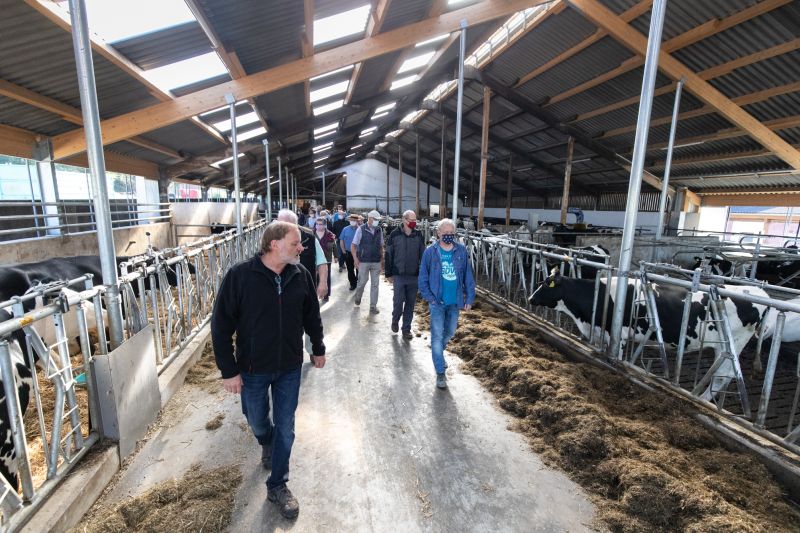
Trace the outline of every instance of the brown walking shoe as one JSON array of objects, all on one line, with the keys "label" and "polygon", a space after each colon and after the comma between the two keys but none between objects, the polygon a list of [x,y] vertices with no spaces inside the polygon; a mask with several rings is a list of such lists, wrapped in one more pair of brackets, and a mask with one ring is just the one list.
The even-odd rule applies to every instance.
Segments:
[{"label": "brown walking shoe", "polygon": [[268,490],[268,500],[278,505],[282,516],[288,519],[293,519],[297,517],[299,513],[299,502],[292,494],[286,485],[285,485],[273,490]]}]

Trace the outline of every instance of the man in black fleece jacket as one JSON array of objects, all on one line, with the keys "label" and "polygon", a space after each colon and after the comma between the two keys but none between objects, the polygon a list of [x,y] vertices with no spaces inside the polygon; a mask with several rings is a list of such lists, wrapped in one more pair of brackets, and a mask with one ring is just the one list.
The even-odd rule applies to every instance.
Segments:
[{"label": "man in black fleece jacket", "polygon": [[[303,250],[299,228],[294,224],[275,220],[266,228],[262,238],[260,254],[231,268],[223,280],[214,307],[211,326],[213,344],[217,366],[221,370],[225,391],[242,395],[242,409],[250,427],[262,448],[262,465],[272,471],[267,483],[269,501],[277,503],[284,517],[293,518],[299,514],[299,504],[287,487],[290,455],[294,439],[294,420],[299,394],[303,356],[303,331],[311,337],[314,367],[321,368],[325,365],[325,349],[319,305],[312,275],[299,263],[299,255]],[[273,401],[271,421],[268,391],[271,387]],[[236,332],[235,351],[232,343]]]}]

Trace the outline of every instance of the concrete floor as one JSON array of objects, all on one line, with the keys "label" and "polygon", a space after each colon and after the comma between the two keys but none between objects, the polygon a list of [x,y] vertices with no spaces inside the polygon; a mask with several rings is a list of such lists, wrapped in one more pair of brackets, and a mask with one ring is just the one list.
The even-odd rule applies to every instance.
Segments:
[{"label": "concrete floor", "polygon": [[[266,499],[266,472],[258,465],[259,449],[244,423],[238,398],[228,394],[209,394],[194,387],[183,387],[165,411],[163,426],[144,446],[106,499],[112,501],[141,492],[164,479],[181,475],[194,463],[209,468],[227,464],[239,466],[245,476],[237,494],[231,531],[436,531],[589,531],[594,511],[583,490],[560,473],[545,467],[520,435],[507,429],[512,420],[474,378],[458,372],[459,359],[448,355],[449,391],[436,390],[427,332],[409,342],[390,332],[392,287],[381,281],[378,316],[368,314],[368,293],[361,308],[354,308],[345,273],[333,272],[334,297],[322,308],[329,359],[322,371],[305,363],[289,484],[301,504],[298,520],[286,521]],[[220,411],[227,414],[221,429],[205,431],[204,424]]]}]

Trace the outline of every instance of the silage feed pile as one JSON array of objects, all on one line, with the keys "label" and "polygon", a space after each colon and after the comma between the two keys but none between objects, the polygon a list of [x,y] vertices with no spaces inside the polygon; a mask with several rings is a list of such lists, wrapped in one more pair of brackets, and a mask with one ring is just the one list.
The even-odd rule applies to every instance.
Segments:
[{"label": "silage feed pile", "polygon": [[72,532],[95,533],[152,532],[188,533],[193,532],[215,533],[225,531],[229,524],[234,505],[234,494],[242,479],[242,475],[237,466],[229,465],[211,470],[199,471],[193,468],[181,478],[166,481],[138,496],[127,500],[113,509],[99,507],[95,510]]},{"label": "silage feed pile", "polygon": [[[661,531],[720,532],[738,531],[757,532],[800,531],[800,516],[785,502],[783,491],[763,465],[750,455],[727,451],[708,430],[693,422],[689,409],[671,398],[638,389],[621,376],[590,365],[572,362],[539,339],[533,328],[498,311],[485,302],[478,302],[474,310],[462,313],[459,329],[447,349],[466,361],[462,368],[477,377],[496,395],[501,406],[518,417],[518,430],[527,436],[534,450],[551,466],[560,467],[585,488],[594,500],[601,525],[620,532]],[[420,328],[427,328],[427,309],[418,303]]]}]

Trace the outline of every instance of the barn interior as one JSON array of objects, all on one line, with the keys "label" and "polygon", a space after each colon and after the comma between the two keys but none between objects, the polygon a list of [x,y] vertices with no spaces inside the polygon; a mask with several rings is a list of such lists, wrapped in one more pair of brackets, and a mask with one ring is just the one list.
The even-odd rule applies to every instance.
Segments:
[{"label": "barn interior", "polygon": [[[72,277],[39,286],[22,302],[1,291],[0,306],[15,317],[0,326],[0,337],[31,331],[27,319],[50,322],[72,306],[97,310],[99,344],[80,323],[80,351],[37,345],[65,375],[96,374],[88,390],[63,379],[54,385],[60,423],[40,423],[44,453],[20,471],[20,487],[0,498],[4,529],[74,527],[100,493],[92,488],[84,502],[62,501],[73,466],[80,471],[103,438],[117,440],[85,486],[102,489],[171,396],[216,407],[205,374],[189,393],[179,387],[207,346],[209,319],[220,279],[229,267],[256,250],[265,225],[283,207],[299,212],[343,205],[348,212],[380,211],[390,230],[407,208],[416,211],[426,238],[434,237],[436,220],[454,217],[470,252],[482,301],[537,331],[545,343],[581,361],[598,361],[664,395],[685,402],[728,447],[753,449],[775,480],[777,499],[800,500],[800,365],[794,319],[800,315],[800,262],[795,269],[800,208],[800,3],[793,0],[255,0],[0,0],[0,269],[61,257],[98,256],[93,279]],[[430,382],[428,331],[421,325],[413,347],[361,332],[357,344],[375,347],[409,374],[404,377],[381,361],[377,375],[359,382],[309,375],[309,389],[328,396],[341,387],[370,394],[394,384],[403,389],[387,424],[357,425],[368,409],[348,400],[356,415],[342,422],[334,405],[314,414],[313,402],[300,403],[303,430],[335,448],[303,445],[311,470],[299,469],[298,478],[342,461],[337,438],[364,452],[350,465],[353,478],[342,491],[364,507],[400,502],[391,513],[358,513],[359,522],[317,509],[297,524],[302,529],[329,522],[334,530],[383,530],[399,522],[411,530],[504,528],[517,531],[538,520],[551,528],[577,530],[593,520],[614,530],[712,528],[711,513],[697,523],[636,517],[626,525],[604,506],[571,465],[539,459],[541,442],[520,456],[510,451],[523,444],[512,436],[488,391],[502,396],[485,367],[468,361],[469,348],[455,347],[451,371],[470,396],[425,404],[422,416],[446,412],[446,430],[429,427],[435,438],[407,427],[418,416],[413,393]],[[653,327],[645,341],[622,338],[624,304],[601,310],[606,336],[585,333],[561,312],[533,306],[527,299],[555,264],[566,278],[592,269],[595,315],[604,305],[598,287],[620,274],[648,283],[671,283],[685,293],[719,298],[717,285],[752,287],[746,302],[769,307],[747,347],[722,348],[733,378],[709,400],[702,389],[718,378],[720,351],[676,352],[663,337],[681,328],[682,307],[660,320],[649,302],[638,303]],[[147,465],[171,460],[157,446],[196,439],[194,426],[183,423],[173,435],[163,425],[109,502],[116,504],[192,467],[182,459],[147,481]],[[444,462],[428,449],[392,482],[403,462],[392,458],[371,501],[356,490],[382,462],[346,432],[362,429],[382,449],[398,438],[411,450],[447,445],[446,433],[458,435],[458,458]],[[120,368],[102,358],[117,352],[131,366],[145,353],[153,368],[135,370],[158,401],[142,416],[119,396],[113,410],[83,398],[113,384]],[[388,328],[378,319],[351,321],[343,272],[333,272],[336,295],[322,310],[334,346],[347,353],[345,337],[361,327]],[[507,488],[490,474],[479,441],[464,428],[481,420],[458,412],[479,412],[501,436],[488,453],[502,471],[521,476]],[[427,467],[459,476],[478,471],[461,503]],[[257,503],[234,495],[233,527],[257,528],[244,508]],[[524,499],[556,499],[573,490],[576,496],[557,510],[534,506],[518,513]],[[226,432],[238,431],[235,401],[220,399]],[[769,526],[793,531],[800,520],[782,507]],[[348,377],[369,374],[369,363],[349,361],[339,368]],[[298,482],[310,500],[324,498],[325,489],[307,480]],[[538,478],[530,463],[547,470],[546,488],[529,490]],[[237,433],[234,449],[255,454],[255,444]],[[263,490],[262,480],[244,470],[246,491]],[[123,309],[118,319],[99,316],[110,300]],[[224,435],[208,434],[203,446],[221,449]],[[737,519],[763,521],[764,515],[737,508]],[[34,319],[28,306],[37,293],[45,305]],[[55,444],[63,422],[76,437]],[[382,310],[388,315],[390,286],[382,284]],[[492,512],[466,512],[484,497]],[[257,519],[282,528],[267,511]],[[24,411],[24,432],[37,421]],[[613,299],[627,302],[618,284]],[[118,417],[113,433],[105,416]],[[68,414],[80,410],[84,426]],[[209,469],[227,464],[203,460]]]}]

